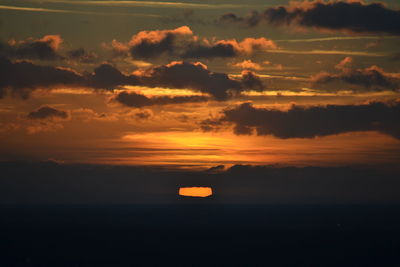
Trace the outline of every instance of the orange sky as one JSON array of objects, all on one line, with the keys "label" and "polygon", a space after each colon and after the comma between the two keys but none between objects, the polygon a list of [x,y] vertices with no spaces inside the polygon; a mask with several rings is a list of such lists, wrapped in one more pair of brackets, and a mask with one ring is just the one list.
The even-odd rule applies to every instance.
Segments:
[{"label": "orange sky", "polygon": [[[300,21],[307,18],[309,10],[319,9],[315,3],[296,3],[270,1],[266,4],[254,0],[246,7],[237,1],[221,6],[210,3],[174,3],[174,9],[164,3],[154,4],[113,2],[113,12],[105,12],[105,3],[76,3],[65,1],[44,1],[40,9],[37,1],[22,1],[18,7],[7,2],[0,9],[4,22],[0,50],[0,127],[0,160],[53,160],[61,162],[130,165],[147,165],[207,168],[218,165],[251,164],[311,165],[332,166],[353,164],[394,165],[399,161],[400,149],[399,128],[400,66],[397,52],[400,33],[391,25],[381,24],[370,30],[363,16],[369,2],[345,1],[360,18],[357,26],[343,18],[343,28],[314,21],[308,26]],[[267,9],[271,15],[280,4],[290,13],[295,7],[300,10],[297,19],[285,26],[277,19],[275,24],[262,17],[254,25],[250,23],[249,11]],[[388,1],[381,11],[400,17],[396,2]],[[87,19],[85,23],[71,18]],[[330,3],[324,2],[329,13]],[[31,25],[30,31],[21,27]]]}]

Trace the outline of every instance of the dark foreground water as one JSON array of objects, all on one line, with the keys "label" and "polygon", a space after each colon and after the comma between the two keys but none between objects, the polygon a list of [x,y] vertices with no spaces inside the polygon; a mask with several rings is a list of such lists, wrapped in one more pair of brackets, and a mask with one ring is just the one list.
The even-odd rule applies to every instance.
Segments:
[{"label": "dark foreground water", "polygon": [[398,206],[277,206],[198,204],[187,203],[182,205],[78,206],[0,206],[0,266],[378,266],[400,266],[400,210]]}]

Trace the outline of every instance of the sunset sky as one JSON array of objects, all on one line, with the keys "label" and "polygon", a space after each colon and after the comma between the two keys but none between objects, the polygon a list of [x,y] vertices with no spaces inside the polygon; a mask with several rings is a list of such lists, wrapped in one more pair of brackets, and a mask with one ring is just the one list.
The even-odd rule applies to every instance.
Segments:
[{"label": "sunset sky", "polygon": [[359,165],[396,167],[400,161],[400,3],[396,0],[380,2],[351,0],[339,1],[218,0],[191,0],[176,2],[154,1],[0,0],[0,161],[53,161],[61,163],[79,163],[123,165],[146,165],[190,169],[205,169],[220,165],[231,166],[237,164],[299,166],[336,166]]}]

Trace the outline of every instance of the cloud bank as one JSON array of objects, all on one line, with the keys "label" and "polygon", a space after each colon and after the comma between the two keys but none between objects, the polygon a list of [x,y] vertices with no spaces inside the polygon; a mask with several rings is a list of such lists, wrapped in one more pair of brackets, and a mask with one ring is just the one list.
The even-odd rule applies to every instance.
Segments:
[{"label": "cloud bank", "polygon": [[377,131],[391,136],[400,140],[400,101],[395,101],[391,103],[374,102],[362,105],[337,105],[317,106],[307,107],[294,105],[287,111],[263,108],[257,108],[248,103],[246,103],[224,110],[220,118],[204,120],[201,124],[202,130],[209,131],[217,129],[225,124],[233,125],[234,134],[241,135],[250,135],[254,132],[258,135],[272,135],[276,137],[284,139],[293,138],[312,138],[338,134],[342,133],[360,131]]},{"label": "cloud bank", "polygon": [[236,14],[230,13],[222,15],[218,21],[228,23],[243,23],[250,27],[256,26],[263,22],[275,25],[291,25],[305,27],[313,27],[325,30],[340,31],[347,31],[357,33],[383,33],[400,35],[400,10],[396,10],[390,9],[381,3],[373,3],[369,4],[359,1],[347,1],[295,1],[286,6],[281,6],[269,8],[262,12],[255,11],[244,17],[237,16]]},{"label": "cloud bank", "polygon": [[218,73],[208,70],[207,66],[199,62],[192,63],[188,62],[176,61],[169,64],[153,67],[136,71],[132,74],[125,74],[110,64],[103,64],[98,67],[91,73],[85,73],[81,74],[71,69],[60,68],[49,66],[43,66],[28,62],[13,62],[5,58],[0,58],[0,98],[5,96],[10,91],[12,95],[16,95],[24,98],[28,98],[31,92],[38,88],[50,89],[57,87],[85,87],[97,89],[112,90],[125,85],[137,85],[149,87],[161,87],[181,89],[190,89],[211,95],[215,100],[225,100],[240,93],[245,90],[265,90],[264,86],[257,75],[249,71],[244,72],[241,80],[230,78],[226,73]]},{"label": "cloud bank", "polygon": [[0,43],[0,56],[5,57],[21,59],[28,59],[51,60],[55,60],[64,58],[59,54],[59,49],[61,44],[64,40],[58,35],[47,35],[40,39],[27,38],[27,40],[19,41],[11,40],[7,43]]},{"label": "cloud bank", "polygon": [[311,81],[316,85],[332,85],[329,90],[339,90],[343,89],[340,83],[342,83],[357,86],[351,89],[358,91],[385,91],[383,90],[399,91],[400,87],[400,74],[396,73],[386,73],[383,69],[376,66],[375,65],[367,68],[361,69],[356,69],[352,68],[344,67],[344,64],[349,64],[348,57],[340,63],[335,67],[342,70],[337,74],[325,72],[321,72],[311,77]]},{"label": "cloud bank", "polygon": [[[126,92],[121,92],[115,97],[115,101],[116,101],[125,106],[130,107],[139,108],[147,106],[160,105],[177,104],[192,103],[201,102],[205,102],[209,99],[204,96],[173,96],[175,97],[168,96],[164,96],[154,97],[150,98],[144,95],[133,92],[130,93]],[[143,118],[140,114],[138,117]]]},{"label": "cloud bank", "polygon": [[33,119],[45,119],[52,118],[67,119],[68,117],[68,113],[65,111],[61,110],[48,106],[43,106],[38,109],[29,113],[28,116],[28,118]]},{"label": "cloud bank", "polygon": [[277,49],[277,45],[274,42],[263,37],[259,38],[246,38],[239,42],[235,39],[227,40],[211,40],[203,39],[193,33],[191,29],[187,26],[183,26],[175,29],[166,30],[142,31],[133,36],[130,41],[126,44],[114,40],[111,44],[115,55],[123,55],[130,54],[133,58],[140,59],[150,59],[162,56],[166,56],[182,58],[219,58],[235,57],[241,55],[250,55],[259,50]]}]

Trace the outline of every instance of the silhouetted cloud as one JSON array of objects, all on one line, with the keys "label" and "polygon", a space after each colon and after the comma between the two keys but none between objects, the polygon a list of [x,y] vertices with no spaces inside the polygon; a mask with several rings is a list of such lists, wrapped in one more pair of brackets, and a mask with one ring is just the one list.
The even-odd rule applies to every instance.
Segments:
[{"label": "silhouetted cloud", "polygon": [[395,101],[390,103],[373,102],[369,104],[359,105],[334,105],[306,107],[293,105],[289,110],[285,111],[263,108],[255,108],[249,103],[245,103],[232,108],[227,109],[222,112],[222,117],[215,119],[209,119],[202,122],[201,126],[203,130],[208,131],[216,129],[225,124],[234,125],[234,133],[240,135],[250,135],[255,131],[257,135],[273,135],[279,138],[313,138],[319,136],[325,136],[357,131],[378,131],[400,139],[400,101]]},{"label": "silhouetted cloud", "polygon": [[68,113],[65,111],[61,110],[48,106],[43,106],[38,109],[29,113],[28,116],[28,118],[33,119],[40,119],[57,118],[64,119],[68,118]]},{"label": "silhouetted cloud", "polygon": [[277,46],[274,42],[263,37],[259,38],[245,38],[243,41],[239,42],[234,39],[230,40],[223,40],[217,41],[212,44],[196,44],[189,47],[183,57],[194,58],[205,57],[203,58],[222,57],[234,57],[242,55],[252,55],[256,51],[261,51],[271,49],[277,49]]},{"label": "silhouetted cloud", "polygon": [[49,89],[62,86],[81,87],[88,87],[98,89],[104,89],[111,90],[123,85],[134,85],[139,84],[138,78],[133,75],[128,76],[120,72],[119,70],[108,64],[103,64],[94,69],[94,73],[86,73],[83,75],[71,69],[61,68],[49,66],[43,66],[24,61],[18,62],[13,62],[4,58],[0,58],[0,95],[2,98],[9,89],[12,94],[18,95],[23,98],[27,98],[32,91],[38,88],[47,88]]},{"label": "silhouetted cloud", "polygon": [[146,120],[150,118],[151,116],[152,118],[152,114],[151,110],[142,110],[138,112],[133,115],[138,119],[142,120]]},{"label": "silhouetted cloud", "polygon": [[232,13],[221,16],[220,21],[225,22],[244,23],[249,26],[255,26],[264,21],[271,24],[278,25],[297,25],[305,27],[314,27],[329,30],[349,31],[359,33],[370,32],[396,34],[400,35],[400,11],[387,8],[383,3],[374,3],[368,4],[361,1],[305,1],[292,2],[289,6],[281,6],[269,8],[260,13],[254,12],[244,17],[240,17]]},{"label": "silhouetted cloud", "polygon": [[231,78],[227,75],[223,73],[215,73],[208,70],[207,66],[199,62],[195,63],[181,62],[173,62],[169,64],[149,69],[141,74],[141,80],[146,86],[155,87],[159,86],[173,88],[186,88],[210,94],[219,100],[224,100],[230,96],[229,92],[239,92],[242,90],[242,86],[240,82]]},{"label": "silhouetted cloud", "polygon": [[77,85],[83,82],[83,78],[77,73],[68,69],[64,69],[48,66],[42,66],[34,64],[30,62],[12,62],[9,60],[4,58],[0,58],[0,98],[5,95],[7,90],[11,90],[11,93],[19,96],[23,98],[27,98],[31,92],[33,90],[39,87],[48,88],[67,85]]},{"label": "silhouetted cloud", "polygon": [[[116,101],[126,106],[131,107],[140,108],[146,106],[175,104],[192,103],[201,102],[205,102],[209,99],[204,96],[168,96],[148,97],[144,95],[133,92],[130,93],[126,92],[121,92],[115,97],[115,101]],[[137,117],[142,118],[146,118],[141,115],[136,114]],[[145,115],[147,114],[142,114]]]},{"label": "silhouetted cloud", "polygon": [[94,69],[93,73],[86,74],[85,77],[84,85],[94,88],[105,89],[111,90],[124,85],[141,85],[139,78],[134,75],[126,75],[121,72],[116,68],[109,64],[103,64]]},{"label": "silhouetted cloud", "polygon": [[183,41],[191,42],[193,37],[193,33],[188,26],[182,26],[182,27],[171,30],[145,31],[142,31],[137,34],[133,36],[128,45],[130,50],[131,55],[135,58],[145,59],[159,56],[165,53],[170,54],[174,54],[178,52],[179,48],[179,42],[185,42]]},{"label": "silhouetted cloud", "polygon": [[114,51],[115,55],[125,55],[128,51],[133,58],[144,59],[149,59],[166,55],[174,57],[187,58],[204,58],[227,57],[235,57],[243,54],[247,55],[251,55],[257,50],[276,49],[277,45],[272,41],[265,38],[245,38],[243,41],[239,42],[234,39],[230,40],[222,40],[210,41],[199,37],[193,34],[192,30],[188,26],[184,26],[174,29],[168,30],[142,31],[132,37],[132,39],[126,44],[114,40],[111,44]]},{"label": "silhouetted cloud", "polygon": [[221,73],[216,73],[208,70],[207,66],[199,62],[194,63],[184,62],[172,62],[168,64],[137,71],[133,74],[127,75],[123,73],[116,68],[109,64],[103,64],[95,68],[92,73],[88,73],[80,74],[70,69],[60,68],[48,66],[42,66],[29,62],[13,62],[4,58],[0,58],[0,97],[4,97],[7,90],[26,99],[35,88],[52,88],[60,86],[81,87],[86,87],[98,89],[112,90],[125,85],[139,85],[149,87],[162,87],[182,89],[189,89],[209,94],[218,100],[224,100],[239,93],[244,90],[261,90],[262,83],[256,75],[248,71],[243,75],[242,80],[232,79],[227,74]]},{"label": "silhouetted cloud", "polygon": [[315,75],[311,77],[311,81],[317,85],[330,84],[335,84],[330,90],[340,90],[344,89],[340,87],[335,83],[339,82],[343,82],[349,84],[358,86],[362,88],[361,90],[378,91],[387,90],[398,91],[400,88],[400,74],[394,73],[387,73],[382,69],[376,66],[372,66],[364,69],[358,69],[348,68],[343,64],[349,64],[348,57],[335,67],[342,70],[340,73],[336,74],[326,72],[322,72]]},{"label": "silhouetted cloud", "polygon": [[256,74],[251,71],[247,70],[244,70],[242,73],[242,83],[244,87],[248,90],[263,91],[265,90],[265,86],[262,81]]},{"label": "silhouetted cloud", "polygon": [[97,59],[97,55],[96,54],[87,52],[86,50],[82,48],[77,48],[79,49],[74,49],[67,51],[67,57],[70,59],[78,61],[85,63],[92,63]]},{"label": "silhouetted cloud", "polygon": [[22,41],[18,41],[12,40],[7,43],[0,44],[0,56],[12,58],[25,59],[55,60],[63,58],[58,52],[60,45],[63,41],[59,35],[47,35],[40,39],[36,39],[30,38],[26,40]]},{"label": "silhouetted cloud", "polygon": [[256,11],[253,11],[244,17],[237,16],[236,14],[232,13],[227,13],[222,15],[217,22],[218,24],[223,23],[243,23],[248,26],[251,27],[257,26],[261,21],[265,20],[265,15]]}]

